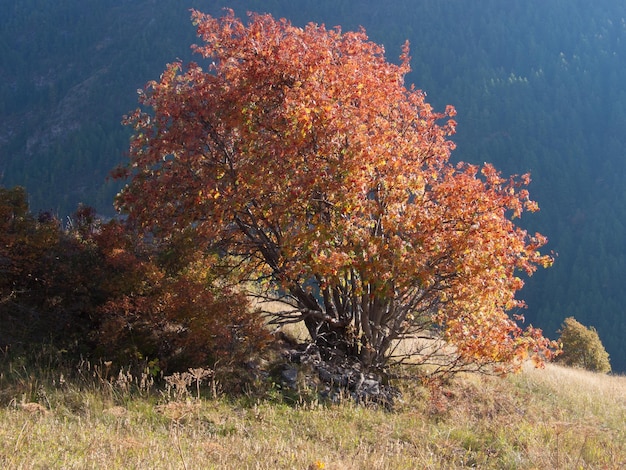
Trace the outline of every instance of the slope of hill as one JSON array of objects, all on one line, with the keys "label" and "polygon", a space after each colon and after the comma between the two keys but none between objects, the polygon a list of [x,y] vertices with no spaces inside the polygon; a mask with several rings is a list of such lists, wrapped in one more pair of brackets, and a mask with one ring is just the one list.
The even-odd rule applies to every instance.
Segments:
[{"label": "slope of hill", "polygon": [[[273,398],[259,399],[253,395],[236,400],[218,397],[197,399],[196,385],[169,391],[157,389],[126,372],[108,379],[103,366],[84,363],[74,380],[55,370],[38,371],[23,363],[10,366],[5,359],[0,377],[0,461],[8,468],[174,468],[265,469],[284,468],[342,470],[357,469],[549,468],[554,469],[587,468],[620,469],[626,465],[626,379],[551,366],[546,370],[526,369],[522,374],[505,379],[471,376],[460,377],[442,390],[404,383],[404,401],[392,412],[355,405],[351,402],[324,404],[304,398],[295,403],[284,400],[279,389]],[[201,388],[201,396],[211,396],[210,389]]]},{"label": "slope of hill", "polygon": [[86,1],[0,0],[0,55],[0,185],[27,185],[34,210],[51,209],[63,216],[81,202],[93,205],[103,214],[112,215],[111,200],[119,185],[104,180],[109,170],[122,160],[129,132],[119,125],[122,115],[136,106],[135,90],[159,75],[166,63],[177,58],[190,59],[189,46],[195,40],[187,9],[193,7],[216,14],[226,3],[243,16],[247,10],[271,12],[301,25],[311,21],[353,29],[364,25],[372,39],[385,44],[390,58],[397,56],[406,37],[411,41],[414,71],[408,79],[427,92],[430,100],[439,110],[448,103],[457,106],[459,127],[455,159],[478,163],[491,161],[506,174],[532,172],[534,181],[530,194],[539,202],[543,212],[522,221],[529,229],[545,233],[558,257],[554,267],[531,278],[521,294],[530,306],[525,317],[553,337],[562,320],[569,315],[597,328],[617,371],[626,371],[626,314],[626,291],[621,287],[626,279],[626,190],[622,182],[626,171],[626,4],[617,0],[553,0],[482,1],[479,5],[461,0],[396,1],[390,8],[372,0],[269,1],[241,0],[228,1],[120,0]]}]

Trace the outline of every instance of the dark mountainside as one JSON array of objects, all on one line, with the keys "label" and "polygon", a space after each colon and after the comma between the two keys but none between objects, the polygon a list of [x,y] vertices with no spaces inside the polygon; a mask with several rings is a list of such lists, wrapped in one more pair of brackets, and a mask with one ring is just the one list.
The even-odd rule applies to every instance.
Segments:
[{"label": "dark mountainside", "polygon": [[554,338],[563,319],[569,316],[598,329],[615,371],[626,372],[626,315],[626,290],[621,287],[626,277],[626,187],[623,182],[626,164],[626,3],[616,0],[554,0],[550,2],[527,0],[466,2],[461,0],[401,0],[388,7],[374,1],[220,1],[42,0],[0,0],[0,185],[26,185],[33,210],[51,210],[64,217],[80,202],[92,205],[103,215],[112,215],[112,199],[120,184],[105,180],[110,169],[123,160],[129,132],[119,124],[123,114],[136,107],[136,90],[161,73],[165,64],[179,58],[190,61],[189,45],[197,39],[187,11],[192,7],[218,15],[222,6],[232,6],[240,17],[249,11],[269,12],[301,26],[312,21],[349,30],[364,26],[372,40],[385,44],[391,61],[400,54],[400,46],[408,37],[412,46],[413,72],[408,80],[425,91],[437,110],[450,103],[458,109],[455,159],[476,163],[493,162],[505,175],[532,172],[531,196],[539,203],[542,212],[525,218],[521,224],[550,238],[550,248],[558,254],[555,266],[532,277],[521,294],[529,305],[525,318]]}]

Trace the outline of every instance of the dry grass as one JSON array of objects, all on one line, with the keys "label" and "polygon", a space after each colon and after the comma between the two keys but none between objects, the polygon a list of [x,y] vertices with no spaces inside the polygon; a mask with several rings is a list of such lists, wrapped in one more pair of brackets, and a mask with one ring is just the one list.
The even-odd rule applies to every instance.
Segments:
[{"label": "dry grass", "polygon": [[626,468],[626,377],[610,377],[549,365],[546,370],[525,369],[521,374],[504,379],[465,375],[442,389],[429,390],[416,384],[403,382],[404,402],[393,412],[356,406],[348,402],[334,406],[305,401],[298,406],[287,406],[278,399],[194,399],[195,389],[184,399],[173,400],[160,392],[89,379],[87,373],[82,380],[62,381],[52,372],[26,374],[26,368],[5,367],[0,377],[0,462],[6,468],[26,468],[283,469],[431,469],[474,468],[513,469]]}]

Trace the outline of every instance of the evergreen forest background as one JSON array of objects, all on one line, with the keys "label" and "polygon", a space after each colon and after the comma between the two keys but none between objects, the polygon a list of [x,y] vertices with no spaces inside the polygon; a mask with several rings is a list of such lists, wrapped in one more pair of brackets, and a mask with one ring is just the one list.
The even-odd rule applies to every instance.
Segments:
[{"label": "evergreen forest background", "polygon": [[374,0],[213,0],[0,0],[0,153],[0,186],[25,185],[33,211],[49,210],[62,217],[74,211],[79,202],[94,206],[101,215],[114,216],[112,201],[121,184],[106,179],[110,170],[123,160],[130,132],[119,124],[123,115],[137,106],[136,90],[158,77],[167,63],[179,58],[192,61],[189,45],[198,41],[190,20],[189,7],[219,16],[223,7],[231,7],[241,17],[248,11],[267,12],[302,26],[309,22],[340,25],[345,32],[363,26],[372,40],[385,45],[388,59],[395,61],[406,38],[410,41],[413,71],[407,81],[424,90],[437,111],[452,103],[458,111],[457,148],[452,158],[474,163],[491,162],[505,175],[532,172],[531,195],[542,211],[522,219],[523,227],[546,234],[557,257],[554,267],[530,277],[520,296],[527,301],[526,319],[554,339],[564,318],[572,316],[585,325],[595,326],[610,356],[614,372],[626,372],[626,196],[626,4],[620,0],[477,0],[397,0],[386,5]]}]

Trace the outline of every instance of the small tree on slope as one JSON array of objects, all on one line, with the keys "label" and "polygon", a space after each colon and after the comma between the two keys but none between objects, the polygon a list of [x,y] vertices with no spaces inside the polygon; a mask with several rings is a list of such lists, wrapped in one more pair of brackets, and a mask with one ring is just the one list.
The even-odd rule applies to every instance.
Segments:
[{"label": "small tree on slope", "polygon": [[569,366],[582,368],[603,373],[609,373],[611,370],[609,356],[604,347],[595,328],[591,327],[586,327],[572,317],[569,317],[565,319],[560,331],[561,335],[559,341],[562,346],[562,353],[557,358],[558,361]]},{"label": "small tree on slope", "polygon": [[[304,322],[312,339],[326,359],[336,355],[353,358],[367,368],[381,368],[394,356],[399,339],[420,336],[440,339],[446,344],[444,360],[436,359],[438,371],[460,370],[469,364],[514,366],[531,351],[546,353],[550,345],[537,329],[521,330],[505,311],[523,306],[514,294],[524,285],[517,273],[533,274],[537,266],[549,266],[553,259],[538,252],[547,240],[539,234],[531,236],[510,220],[537,208],[524,188],[530,177],[503,179],[491,165],[449,164],[455,110],[449,106],[443,114],[434,112],[421,91],[403,86],[409,67],[409,46],[405,44],[398,66],[385,61],[383,48],[369,41],[363,31],[345,33],[312,24],[302,29],[267,15],[251,15],[247,26],[230,12],[220,19],[194,11],[192,16],[204,44],[193,47],[207,62],[207,71],[197,64],[170,63],[158,81],[150,82],[140,97],[142,107],[125,118],[134,129],[128,166],[115,173],[131,180],[117,198],[117,205],[133,221],[163,238],[188,230],[200,246],[220,252],[222,261],[234,261],[240,281],[260,280],[286,304],[274,322]],[[426,364],[443,350],[429,340],[424,347],[404,351]]]}]

